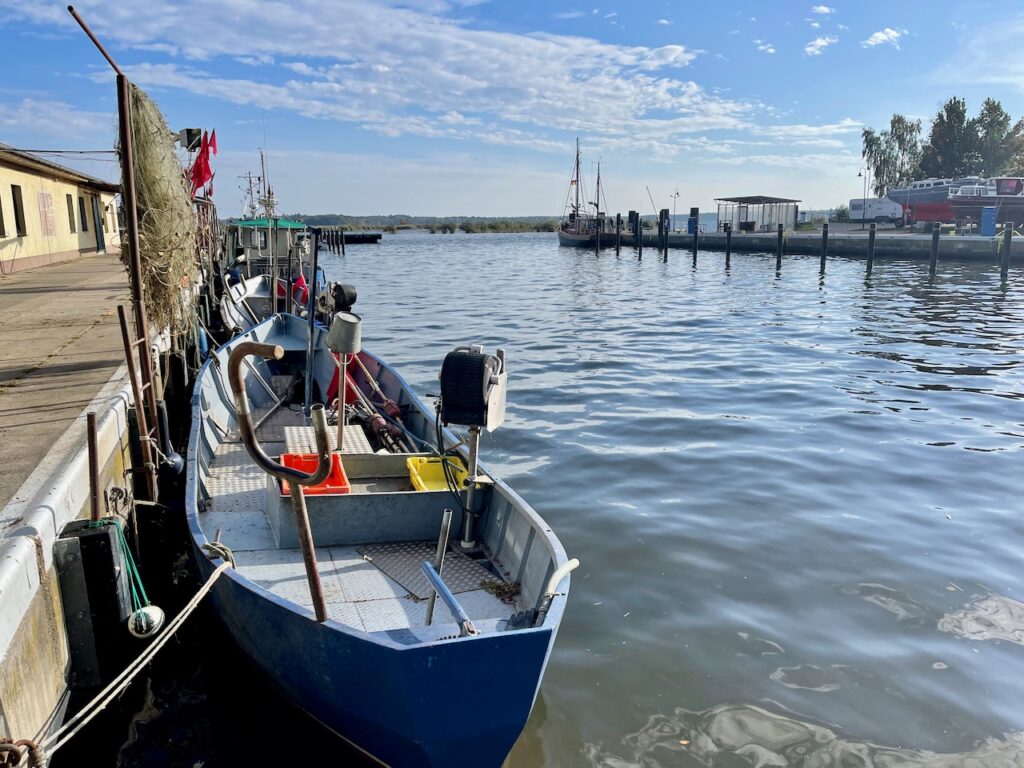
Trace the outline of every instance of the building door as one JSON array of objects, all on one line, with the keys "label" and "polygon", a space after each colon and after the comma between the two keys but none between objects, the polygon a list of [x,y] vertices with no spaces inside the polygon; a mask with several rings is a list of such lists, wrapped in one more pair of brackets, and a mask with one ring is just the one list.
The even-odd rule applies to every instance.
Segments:
[{"label": "building door", "polygon": [[101,213],[99,200],[99,196],[91,196],[93,213],[97,252],[105,252],[104,221]]}]

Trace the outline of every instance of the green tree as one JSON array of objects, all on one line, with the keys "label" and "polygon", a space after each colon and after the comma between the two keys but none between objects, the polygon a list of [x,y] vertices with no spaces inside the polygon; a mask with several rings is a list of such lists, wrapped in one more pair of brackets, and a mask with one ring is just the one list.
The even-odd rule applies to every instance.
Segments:
[{"label": "green tree", "polygon": [[989,98],[984,102],[974,123],[978,138],[978,147],[980,159],[979,173],[986,176],[991,176],[1004,174],[1014,169],[1024,141],[1022,134],[1023,127],[1021,122],[1011,126],[1011,119],[999,101]]},{"label": "green tree", "polygon": [[849,221],[849,212],[848,207],[844,204],[840,204],[833,209],[832,220],[836,222],[845,222]]},{"label": "green tree", "polygon": [[965,100],[954,96],[946,102],[933,119],[929,138],[922,152],[921,161],[921,170],[926,176],[940,178],[953,178],[977,174],[981,166],[980,142],[977,122],[967,118],[967,109]]},{"label": "green tree", "polygon": [[875,194],[881,198],[892,188],[911,182],[919,174],[921,155],[921,122],[917,120],[910,120],[899,114],[894,114],[891,119],[889,128],[876,133],[872,128],[865,128],[862,133],[862,155],[867,166],[871,171],[873,180],[872,187]]}]

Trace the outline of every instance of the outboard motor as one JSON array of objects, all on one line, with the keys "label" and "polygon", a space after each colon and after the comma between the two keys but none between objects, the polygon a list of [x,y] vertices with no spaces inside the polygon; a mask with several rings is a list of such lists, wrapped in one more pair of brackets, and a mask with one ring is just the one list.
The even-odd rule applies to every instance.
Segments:
[{"label": "outboard motor", "polygon": [[439,405],[439,419],[444,425],[455,424],[469,427],[468,443],[469,459],[465,513],[461,545],[465,549],[472,549],[476,543],[473,531],[473,500],[477,477],[477,463],[481,427],[492,433],[504,422],[506,402],[507,376],[504,350],[498,349],[495,355],[485,353],[482,346],[459,346],[446,356],[439,375],[441,394]]},{"label": "outboard motor", "polygon": [[333,283],[331,288],[334,305],[334,312],[350,312],[357,299],[357,292],[355,286],[349,284]]}]

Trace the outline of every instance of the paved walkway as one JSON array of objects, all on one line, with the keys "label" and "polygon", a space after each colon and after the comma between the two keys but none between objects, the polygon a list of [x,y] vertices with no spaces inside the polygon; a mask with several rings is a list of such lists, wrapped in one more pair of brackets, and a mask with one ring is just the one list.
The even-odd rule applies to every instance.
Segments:
[{"label": "paved walkway", "polygon": [[0,277],[0,509],[8,502],[55,442],[123,362],[124,357],[116,306],[129,301],[128,277],[116,254],[104,254]]}]

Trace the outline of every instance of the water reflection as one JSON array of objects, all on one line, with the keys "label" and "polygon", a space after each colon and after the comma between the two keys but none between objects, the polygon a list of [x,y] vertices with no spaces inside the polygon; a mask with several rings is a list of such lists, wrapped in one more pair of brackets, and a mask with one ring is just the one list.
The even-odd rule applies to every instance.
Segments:
[{"label": "water reflection", "polygon": [[999,595],[990,595],[970,603],[961,610],[950,613],[942,617],[938,624],[939,629],[969,640],[1004,640],[1024,646],[1024,604],[1011,598]]},{"label": "water reflection", "polygon": [[677,708],[670,715],[653,715],[639,731],[629,734],[614,746],[586,744],[583,750],[589,765],[595,768],[742,768],[760,768],[794,766],[805,768],[999,768],[1024,765],[1024,733],[1013,733],[1001,738],[989,738],[961,753],[939,753],[879,745],[843,738],[829,728],[749,705],[721,705],[699,713]]}]

